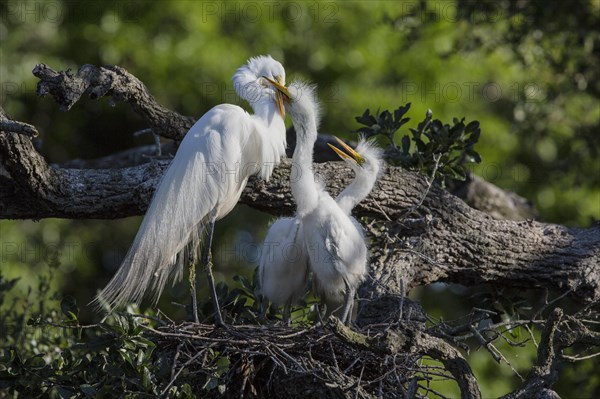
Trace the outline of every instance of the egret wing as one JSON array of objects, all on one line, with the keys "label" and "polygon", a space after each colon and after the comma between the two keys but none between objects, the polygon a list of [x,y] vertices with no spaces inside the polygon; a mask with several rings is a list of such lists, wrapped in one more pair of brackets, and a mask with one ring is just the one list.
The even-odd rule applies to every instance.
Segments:
[{"label": "egret wing", "polygon": [[297,218],[280,218],[271,225],[268,231],[263,244],[259,268],[260,293],[277,306],[290,302],[294,302],[302,296],[306,289],[308,277],[308,254],[302,238],[302,226]]},{"label": "egret wing", "polygon": [[[251,138],[254,127],[249,115],[239,107],[231,105],[220,105],[212,109],[196,122],[183,139],[175,156],[160,182],[133,243],[114,277],[96,299],[97,302],[106,301],[113,307],[133,302],[139,303],[149,290],[155,303],[170,276],[176,269],[178,256],[189,242],[191,250],[196,249],[205,225],[210,219],[223,217],[237,201],[247,179],[240,165],[244,154],[246,163],[251,155],[257,153]],[[180,263],[183,257],[179,256]]]}]

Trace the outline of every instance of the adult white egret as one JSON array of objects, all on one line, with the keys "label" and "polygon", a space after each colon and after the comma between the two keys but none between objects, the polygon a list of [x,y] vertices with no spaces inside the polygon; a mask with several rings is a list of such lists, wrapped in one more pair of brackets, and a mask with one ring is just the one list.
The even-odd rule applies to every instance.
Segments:
[{"label": "adult white egret", "polygon": [[[286,136],[284,121],[285,114],[283,101],[288,92],[285,86],[285,70],[281,64],[269,56],[260,56],[249,59],[233,76],[234,87],[239,96],[249,102],[254,112],[250,115],[239,106],[226,104],[216,106],[203,115],[192,127],[183,139],[173,160],[161,180],[133,243],[115,276],[98,296],[97,301],[106,301],[112,308],[131,302],[139,303],[146,294],[150,294],[153,300],[157,301],[170,275],[174,273],[180,274],[184,257],[183,250],[195,251],[205,230],[206,232],[202,261],[205,266],[214,307],[216,324],[223,324],[212,275],[211,246],[214,223],[229,213],[238,201],[250,175],[257,174],[267,181],[274,168],[285,154]],[[195,296],[193,296],[195,318],[197,320]]]},{"label": "adult white egret", "polygon": [[[286,316],[289,316],[289,305],[302,290],[305,283],[301,278],[306,275],[303,268],[305,256],[308,256],[310,268],[313,274],[313,286],[323,303],[345,301],[340,317],[343,322],[347,320],[356,288],[366,275],[367,250],[361,226],[349,214],[352,208],[370,192],[377,177],[380,165],[380,154],[373,145],[363,142],[363,146],[370,155],[374,155],[374,162],[369,164],[370,169],[364,168],[351,185],[344,190],[337,199],[341,206],[321,186],[316,184],[312,168],[312,155],[319,117],[319,107],[314,86],[294,82],[289,88],[290,102],[285,107],[292,117],[297,136],[297,144],[293,157],[293,164],[297,171],[291,181],[292,192],[297,204],[297,219],[287,218],[274,224],[275,231],[267,235],[267,239],[280,235],[277,246],[272,245],[263,258],[260,266],[261,294],[277,303],[286,303]],[[343,158],[359,167],[365,164],[365,159],[349,147],[344,147],[349,154],[336,150]],[[286,262],[285,247],[292,247],[296,250],[295,255],[301,262]],[[370,179],[363,176],[372,175]]]},{"label": "adult white egret", "polygon": [[[259,267],[259,280],[260,294],[276,306],[284,305],[283,321],[289,323],[292,304],[302,297],[308,284],[309,268],[309,255],[304,243],[304,235],[300,221],[297,217],[287,217],[278,219],[272,224],[268,231],[264,241]],[[336,138],[345,152],[333,146],[329,145],[350,167],[355,173],[355,179],[334,199],[345,214],[350,215],[352,209],[370,193],[378,177],[382,164],[382,149],[373,141],[369,141],[361,138],[355,150]],[[362,231],[362,227],[354,218],[350,216],[354,224]],[[266,313],[266,305],[261,311]]]}]

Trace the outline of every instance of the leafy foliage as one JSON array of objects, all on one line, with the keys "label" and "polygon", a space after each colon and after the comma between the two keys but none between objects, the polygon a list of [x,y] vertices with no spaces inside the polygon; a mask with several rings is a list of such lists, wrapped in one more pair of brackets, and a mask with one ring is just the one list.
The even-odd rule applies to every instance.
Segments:
[{"label": "leafy foliage", "polygon": [[[79,319],[80,310],[74,297],[68,295],[62,298],[50,293],[48,282],[60,264],[55,256],[50,256],[45,266],[45,272],[38,275],[37,294],[34,301],[30,289],[28,298],[22,299],[13,295],[12,307],[4,303],[17,287],[19,278],[7,280],[0,274],[0,306],[3,310],[0,317],[0,389],[27,398],[47,397],[52,398],[112,398],[116,397],[135,398],[156,397],[167,393],[169,398],[190,398],[222,395],[225,391],[224,380],[234,377],[230,356],[208,347],[201,360],[189,362],[175,378],[173,366],[176,349],[159,345],[155,334],[149,333],[149,329],[167,323],[151,310],[141,314],[137,308],[129,307],[125,313],[114,313],[95,324],[83,325]],[[257,324],[258,307],[255,295],[255,282],[241,276],[235,276],[236,286],[230,287],[222,282],[217,285],[217,292],[228,324]],[[304,302],[294,312],[295,324],[307,324],[311,306]],[[207,297],[199,306],[201,321],[212,322],[212,301]],[[277,316],[271,313],[267,323],[277,322]],[[49,303],[54,303],[57,307],[48,309]]]},{"label": "leafy foliage", "polygon": [[[54,398],[74,398],[155,397],[167,392],[170,398],[196,398],[192,392],[222,392],[223,387],[219,381],[229,370],[229,359],[216,351],[208,351],[206,361],[208,365],[201,376],[182,374],[174,384],[172,372],[173,356],[169,348],[157,348],[157,344],[147,333],[147,327],[154,327],[162,322],[151,312],[140,315],[137,309],[130,307],[126,313],[115,313],[93,325],[81,325],[78,319],[79,309],[74,297],[68,296],[60,300],[60,311],[53,309],[40,313],[34,312],[34,308],[45,309],[49,301],[58,302],[54,294],[52,301],[47,292],[35,302],[27,298],[17,306],[4,307],[0,321],[0,339],[2,343],[0,355],[0,389],[27,398],[45,397]],[[244,299],[252,296],[251,291],[243,288],[229,289],[221,284],[220,291],[223,300],[231,299],[227,304],[228,313],[238,320],[251,317],[252,313]],[[0,305],[4,305],[4,299],[16,286],[18,279],[6,280],[0,273]],[[39,275],[40,286],[48,279],[48,275]]]},{"label": "leafy foliage", "polygon": [[[434,174],[443,182],[447,179],[465,180],[468,172],[467,167],[468,163],[481,163],[481,156],[473,149],[480,136],[479,121],[472,121],[465,125],[465,117],[460,120],[454,117],[452,125],[443,123],[437,119],[433,119],[431,110],[427,111],[424,119],[418,124],[416,129],[410,128],[410,135],[403,135],[398,146],[395,138],[397,131],[410,120],[406,115],[412,105],[409,103],[391,112],[387,110],[372,115],[368,108],[362,115],[355,118],[357,122],[365,126],[356,130],[366,137],[370,137],[379,135],[384,137],[390,142],[390,148],[387,154],[388,162],[409,169],[421,171],[428,174]],[[411,152],[411,140],[414,144],[414,148]]]}]

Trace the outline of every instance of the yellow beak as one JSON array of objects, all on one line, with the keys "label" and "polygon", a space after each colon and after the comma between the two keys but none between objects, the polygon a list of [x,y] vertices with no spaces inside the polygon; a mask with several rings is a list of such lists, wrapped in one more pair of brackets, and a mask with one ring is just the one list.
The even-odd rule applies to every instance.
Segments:
[{"label": "yellow beak", "polygon": [[340,139],[334,136],[339,144],[346,152],[343,151],[329,143],[328,144],[336,153],[340,157],[345,160],[351,160],[355,162],[360,166],[365,163],[365,159],[357,152]]},{"label": "yellow beak", "polygon": [[285,117],[285,112],[284,101],[285,99],[290,100],[290,95],[287,88],[284,84],[269,78],[265,76],[262,77],[274,86],[277,90],[275,94],[275,102],[282,117]]}]

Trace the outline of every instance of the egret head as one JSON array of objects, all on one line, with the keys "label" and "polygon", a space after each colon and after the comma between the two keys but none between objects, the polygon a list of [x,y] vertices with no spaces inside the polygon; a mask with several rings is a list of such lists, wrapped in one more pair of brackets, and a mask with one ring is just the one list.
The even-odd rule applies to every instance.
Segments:
[{"label": "egret head", "polygon": [[287,89],[285,86],[285,71],[281,63],[275,60],[269,55],[266,56],[259,56],[250,58],[246,64],[239,68],[233,76],[234,86],[236,91],[240,97],[246,100],[253,106],[260,103],[274,103],[283,118],[285,114],[284,105],[284,100],[287,94]]},{"label": "egret head", "polygon": [[335,146],[328,144],[350,167],[352,169],[358,174],[366,174],[374,176],[378,176],[383,164],[383,151],[374,140],[368,140],[361,137],[358,144],[355,149],[352,148],[335,136],[335,138],[342,149]]},{"label": "egret head", "polygon": [[316,141],[317,133],[317,129],[320,119],[320,106],[317,95],[317,85],[298,80],[291,83],[288,88],[288,97],[285,102],[285,108],[292,118],[297,135],[311,135]]}]

